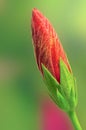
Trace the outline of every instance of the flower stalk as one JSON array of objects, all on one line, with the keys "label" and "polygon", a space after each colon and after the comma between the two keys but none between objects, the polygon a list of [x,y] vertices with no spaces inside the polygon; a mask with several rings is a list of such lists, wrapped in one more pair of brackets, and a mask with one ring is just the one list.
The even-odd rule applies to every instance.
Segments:
[{"label": "flower stalk", "polygon": [[70,118],[75,129],[76,130],[82,130],[81,126],[78,119],[75,111],[70,111],[68,114]]}]

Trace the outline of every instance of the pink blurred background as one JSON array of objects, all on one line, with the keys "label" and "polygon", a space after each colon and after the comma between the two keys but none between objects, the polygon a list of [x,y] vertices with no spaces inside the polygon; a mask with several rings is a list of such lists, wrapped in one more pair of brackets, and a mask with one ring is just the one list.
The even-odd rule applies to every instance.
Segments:
[{"label": "pink blurred background", "polygon": [[44,98],[43,98],[41,102],[41,106],[40,104],[41,108],[41,128],[42,126],[41,130],[74,130],[70,120],[66,113],[56,106],[56,104],[48,97]]}]

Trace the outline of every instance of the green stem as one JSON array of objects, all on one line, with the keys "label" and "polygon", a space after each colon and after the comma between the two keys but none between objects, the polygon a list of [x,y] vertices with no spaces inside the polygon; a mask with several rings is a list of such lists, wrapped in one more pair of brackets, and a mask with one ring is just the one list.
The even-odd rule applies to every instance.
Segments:
[{"label": "green stem", "polygon": [[71,120],[75,129],[73,130],[82,130],[82,129],[79,122],[76,114],[75,111],[72,111],[68,113]]}]

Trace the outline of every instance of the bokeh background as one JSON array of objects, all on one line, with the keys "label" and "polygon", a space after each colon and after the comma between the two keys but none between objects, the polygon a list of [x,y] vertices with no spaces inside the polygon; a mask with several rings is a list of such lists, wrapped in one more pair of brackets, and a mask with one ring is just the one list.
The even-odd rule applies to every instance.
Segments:
[{"label": "bokeh background", "polygon": [[[32,8],[36,7],[50,20],[54,27],[57,32],[60,39],[68,56],[71,65],[75,76],[77,80],[78,91],[79,95],[78,96],[79,100],[78,105],[76,111],[82,126],[84,130],[85,130],[86,126],[86,85],[86,57],[86,0],[49,0],[42,0],[44,1],[36,0],[0,0],[0,130],[42,130],[42,121],[39,121],[42,119],[41,112],[40,102],[46,100],[45,95],[47,95],[46,88],[42,80],[42,78],[37,68],[34,56],[31,35],[31,16]],[[67,117],[66,118],[63,112],[64,117],[66,120],[66,124],[69,129],[68,121],[70,125],[71,124]],[[62,117],[62,111],[60,115]],[[63,130],[60,127],[59,130]],[[70,128],[71,130],[74,128]],[[42,103],[45,104],[47,103]]]}]

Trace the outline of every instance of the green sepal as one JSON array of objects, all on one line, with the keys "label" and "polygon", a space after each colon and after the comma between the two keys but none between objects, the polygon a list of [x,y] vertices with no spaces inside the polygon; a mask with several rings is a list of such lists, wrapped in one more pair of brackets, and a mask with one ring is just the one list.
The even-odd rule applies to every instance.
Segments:
[{"label": "green sepal", "polygon": [[44,81],[47,86],[48,90],[50,96],[53,100],[58,106],[66,111],[69,111],[74,110],[77,104],[77,90],[76,81],[72,73],[72,72],[69,71],[66,65],[63,61],[64,60],[60,59],[60,85],[59,83],[49,71],[46,67],[42,64],[43,73]]},{"label": "green sepal", "polygon": [[53,93],[52,94],[54,97],[57,96],[57,88],[59,91],[60,85],[58,82],[48,70],[42,63],[43,74],[44,80],[44,81],[47,86],[49,93]]},{"label": "green sepal", "polygon": [[62,87],[62,90],[67,97],[71,96],[70,95],[71,88],[74,87],[74,81],[72,73],[71,74],[67,67],[65,63],[64,63],[62,59],[60,59],[60,83]]},{"label": "green sepal", "polygon": [[59,91],[57,91],[57,100],[60,108],[65,109],[63,110],[68,111],[69,109],[69,105],[67,101]]},{"label": "green sepal", "polygon": [[68,102],[70,106],[70,109],[74,109],[77,103],[77,95],[76,84],[75,79],[72,73],[72,72],[69,71],[66,65],[63,61],[64,60],[60,59],[60,79],[61,91],[64,96]]},{"label": "green sepal", "polygon": [[65,99],[58,90],[57,93],[57,97],[56,98],[49,94],[49,95],[54,102],[62,109],[66,111],[70,110],[69,109],[69,105],[67,101]]},{"label": "green sepal", "polygon": [[75,102],[74,106],[75,104],[75,108],[78,102],[78,97],[77,86],[75,76],[74,78],[74,87],[72,89],[74,90],[71,91],[71,95],[74,100],[74,104]]},{"label": "green sepal", "polygon": [[70,108],[69,107],[68,103],[65,99],[60,92],[61,87],[59,83],[58,82],[48,70],[42,63],[43,74],[44,78],[44,81],[47,86],[49,94],[52,99],[58,106],[66,111]]}]

